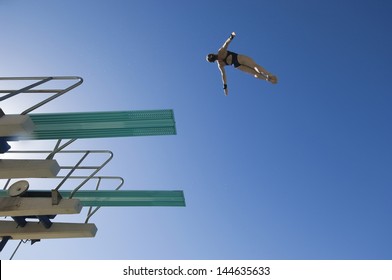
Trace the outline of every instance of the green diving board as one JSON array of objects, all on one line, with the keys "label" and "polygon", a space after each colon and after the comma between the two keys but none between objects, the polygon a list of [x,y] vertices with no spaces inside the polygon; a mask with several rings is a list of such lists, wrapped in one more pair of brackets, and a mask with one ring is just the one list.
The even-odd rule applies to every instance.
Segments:
[{"label": "green diving board", "polygon": [[124,111],[92,112],[68,113],[56,113],[28,114],[35,126],[33,133],[29,134],[18,139],[33,140],[56,139],[68,139],[118,137],[141,136],[176,135],[176,130],[173,110],[168,109],[166,110],[156,110]]},{"label": "green diving board", "polygon": [[[115,191],[105,190],[79,190],[74,194],[73,199],[79,199],[83,207],[98,206],[185,206],[185,200],[183,191],[151,191],[129,190],[119,190]],[[27,193],[27,197],[38,196],[34,194],[44,193],[43,191],[32,190]],[[61,196],[64,198],[70,197],[72,191],[60,191]],[[8,196],[7,191],[0,191],[0,197],[4,197]],[[49,190],[44,192],[50,194]]]}]

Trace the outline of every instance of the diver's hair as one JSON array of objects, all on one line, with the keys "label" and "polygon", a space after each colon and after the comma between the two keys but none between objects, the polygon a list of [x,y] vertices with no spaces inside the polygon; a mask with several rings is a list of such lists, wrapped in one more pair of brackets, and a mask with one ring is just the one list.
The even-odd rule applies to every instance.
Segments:
[{"label": "diver's hair", "polygon": [[218,58],[216,54],[213,54],[211,53],[207,55],[206,58],[207,61],[213,63],[211,62],[215,62],[217,59]]}]

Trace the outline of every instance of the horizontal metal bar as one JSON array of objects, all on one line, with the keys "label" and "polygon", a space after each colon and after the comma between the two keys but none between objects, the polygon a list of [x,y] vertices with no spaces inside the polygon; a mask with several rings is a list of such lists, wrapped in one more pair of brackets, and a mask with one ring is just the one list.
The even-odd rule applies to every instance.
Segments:
[{"label": "horizontal metal bar", "polygon": [[[63,91],[60,89],[36,89],[34,90],[29,90],[23,92],[25,93],[57,93]],[[15,90],[0,90],[0,94],[9,93],[13,92]]]},{"label": "horizontal metal bar", "polygon": [[[96,169],[100,168],[100,166],[79,166],[75,169],[80,170],[87,170]],[[73,166],[60,166],[61,169],[72,169],[75,167]]]},{"label": "horizontal metal bar", "polygon": [[12,92],[5,96],[1,97],[0,96],[0,101],[2,101],[19,94],[24,92],[33,88],[49,81],[52,80],[52,77],[48,77],[43,79],[42,80],[28,86],[21,89],[12,91]]},{"label": "horizontal metal bar", "polygon": [[[105,150],[62,150],[57,152],[59,154],[75,154],[80,153],[78,154],[84,153],[88,151],[91,153],[106,153],[111,151]],[[7,153],[19,154],[37,154],[41,153],[41,154],[54,152],[52,151],[54,150],[12,150],[8,152]]]},{"label": "horizontal metal bar", "polygon": [[81,79],[81,77],[77,76],[35,76],[33,77],[0,77],[0,81],[3,80],[40,80],[48,78],[52,78],[54,80],[64,80],[77,79]]}]

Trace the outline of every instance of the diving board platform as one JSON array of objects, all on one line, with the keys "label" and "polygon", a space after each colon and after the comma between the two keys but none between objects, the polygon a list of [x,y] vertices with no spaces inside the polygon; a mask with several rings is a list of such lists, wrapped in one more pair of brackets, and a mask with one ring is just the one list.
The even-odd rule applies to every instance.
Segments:
[{"label": "diving board platform", "polygon": [[[142,190],[118,190],[114,191],[106,190],[80,190],[75,192],[71,199],[78,199],[83,207],[109,207],[132,206],[158,206],[185,207],[185,200],[183,191],[179,191],[175,190],[171,191],[154,191],[150,190],[146,191]],[[44,196],[51,197],[51,191],[46,191],[30,190],[24,194],[23,197],[42,197]],[[60,191],[59,192],[64,199],[60,200],[61,201],[71,196],[72,191]],[[7,191],[1,190],[0,193],[0,197],[7,197],[8,195]]]},{"label": "diving board platform", "polygon": [[[81,190],[76,192],[72,198],[80,200],[83,206],[181,206],[185,206],[185,200],[183,191],[139,191],[135,190],[109,191],[108,190],[94,191]],[[60,191],[60,194],[65,198],[71,195],[71,191]]]},{"label": "diving board platform", "polygon": [[130,111],[89,112],[71,113],[55,113],[33,114],[29,115],[35,127],[31,134],[22,136],[18,139],[25,140],[67,139],[95,138],[116,137],[143,136],[172,135],[176,135],[176,130],[173,110],[168,109],[166,110],[152,110]]},{"label": "diving board platform", "polygon": [[[35,110],[79,86],[84,80],[79,76],[49,76],[47,77],[0,77],[0,84],[3,80],[8,89],[0,89],[0,101],[7,100],[18,95],[44,95],[43,99],[17,114],[6,115],[0,108],[0,154],[6,154],[5,158],[0,160],[0,179],[6,182],[0,193],[0,216],[8,217],[0,222],[0,252],[9,240],[31,240],[32,244],[42,239],[95,237],[98,228],[88,221],[101,207],[126,207],[130,206],[141,207],[185,207],[184,191],[178,190],[123,190],[124,179],[116,176],[102,176],[99,172],[114,157],[110,150],[68,150],[69,145],[79,139],[87,139],[119,137],[177,135],[173,109],[87,112],[70,112],[64,107],[64,112],[38,113]],[[10,141],[30,140],[45,145],[51,145],[53,141],[34,141],[37,140],[57,140],[53,149],[16,151],[11,149]],[[54,222],[52,220],[64,214],[87,214],[85,223],[73,223],[64,221]],[[31,181],[33,189],[29,188],[29,178],[46,178]],[[105,156],[90,157],[90,154],[105,154]],[[14,158],[10,158],[13,154],[19,154]],[[16,179],[24,179],[13,183]],[[19,104],[24,107],[24,103]]]}]

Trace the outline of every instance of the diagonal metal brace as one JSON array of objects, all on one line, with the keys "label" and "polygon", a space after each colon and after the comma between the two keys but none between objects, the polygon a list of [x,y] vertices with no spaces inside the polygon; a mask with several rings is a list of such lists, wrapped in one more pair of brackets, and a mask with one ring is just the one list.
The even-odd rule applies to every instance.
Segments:
[{"label": "diagonal metal brace", "polygon": [[11,236],[4,236],[3,238],[2,236],[2,241],[0,243],[0,252],[1,252],[7,243],[11,238]]}]

